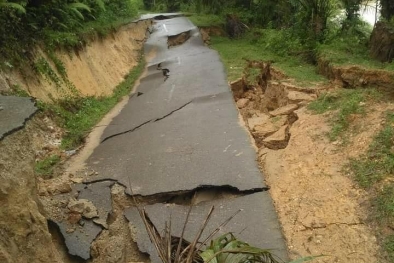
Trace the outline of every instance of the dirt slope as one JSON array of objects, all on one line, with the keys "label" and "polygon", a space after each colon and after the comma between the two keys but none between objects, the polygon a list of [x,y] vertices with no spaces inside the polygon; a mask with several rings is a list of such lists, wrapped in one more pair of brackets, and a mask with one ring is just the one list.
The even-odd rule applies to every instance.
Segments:
[{"label": "dirt slope", "polygon": [[[150,20],[144,20],[124,26],[118,31],[110,35],[103,39],[97,39],[89,44],[83,49],[76,53],[72,53],[61,51],[56,52],[56,56],[63,62],[69,80],[82,95],[106,95],[111,94],[112,90],[123,80],[125,76],[138,62],[139,55],[146,36],[146,28],[151,24]],[[57,87],[53,82],[42,77],[38,79],[35,72],[30,69],[25,69],[23,75],[19,72],[14,71],[6,75],[0,72],[0,91],[9,89],[16,84],[22,89],[27,91],[31,96],[45,101],[49,101],[53,98],[63,97],[70,93],[70,89],[63,81],[61,87]],[[55,66],[39,47],[36,53],[37,60],[41,57],[45,58],[50,64],[53,70]],[[61,78],[60,73],[57,77]]]}]

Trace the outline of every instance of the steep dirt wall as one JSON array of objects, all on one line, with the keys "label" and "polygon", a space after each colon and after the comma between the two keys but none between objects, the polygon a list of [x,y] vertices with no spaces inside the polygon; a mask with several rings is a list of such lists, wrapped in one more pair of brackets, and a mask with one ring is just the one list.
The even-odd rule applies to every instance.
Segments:
[{"label": "steep dirt wall", "polygon": [[0,202],[1,206],[0,213],[0,262],[5,263],[33,263],[37,262],[44,263],[60,263],[59,256],[52,243],[52,239],[47,226],[47,222],[40,209],[40,203],[37,198],[37,194],[36,179],[34,173],[34,163],[36,154],[39,150],[37,147],[47,138],[42,130],[46,125],[34,117],[23,129],[13,134],[0,141]]},{"label": "steep dirt wall", "polygon": [[[151,20],[144,20],[124,26],[119,30],[103,39],[98,39],[90,43],[82,50],[70,53],[63,51],[56,52],[56,57],[61,60],[66,70],[67,74],[69,80],[82,95],[106,95],[111,94],[112,90],[122,81],[127,74],[138,62],[139,55],[146,36],[146,28],[151,24]],[[9,72],[0,77],[0,90],[5,90],[10,89],[12,85],[17,85],[24,90],[26,90],[31,96],[48,102],[51,98],[58,98],[70,93],[70,89],[63,81],[60,87],[43,76],[39,78],[31,68],[22,73],[18,71]],[[36,54],[37,59],[43,58],[47,61],[56,72],[55,66],[42,50],[38,48]],[[61,75],[57,72],[59,78],[61,79]]]},{"label": "steep dirt wall", "polygon": [[394,73],[389,71],[369,69],[358,66],[343,66],[335,65],[324,59],[320,58],[318,61],[318,72],[323,75],[345,88],[350,87],[364,87],[373,86],[383,88],[391,91],[394,84]]}]

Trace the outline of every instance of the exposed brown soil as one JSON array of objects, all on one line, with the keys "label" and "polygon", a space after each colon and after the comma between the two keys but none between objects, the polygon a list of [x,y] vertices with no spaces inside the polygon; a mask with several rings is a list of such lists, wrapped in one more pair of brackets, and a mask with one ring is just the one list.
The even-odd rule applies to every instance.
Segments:
[{"label": "exposed brown soil", "polygon": [[[362,190],[342,171],[350,157],[356,157],[365,152],[381,126],[385,111],[394,106],[390,104],[369,105],[366,116],[353,116],[351,125],[357,128],[359,132],[349,136],[349,143],[345,145],[330,142],[326,135],[330,128],[327,115],[314,115],[304,107],[325,89],[330,87],[304,89],[283,81],[274,76],[267,84],[265,91],[259,85],[247,86],[242,79],[231,84],[237,105],[258,147],[258,158],[278,214],[292,259],[302,256],[323,254],[327,256],[314,260],[319,263],[350,262],[386,262],[379,256],[381,252],[374,231],[368,224],[368,197],[366,192]],[[273,112],[282,111],[281,119],[273,116]],[[257,129],[263,123],[263,129]],[[276,124],[271,121],[276,118]],[[282,110],[287,107],[288,111]]]},{"label": "exposed brown soil", "polygon": [[191,33],[190,31],[186,31],[176,35],[170,36],[168,36],[168,40],[167,42],[168,48],[180,45],[184,43],[191,37]]},{"label": "exposed brown soil", "polygon": [[387,91],[391,91],[394,84],[394,73],[390,71],[369,69],[354,65],[350,66],[343,66],[335,65],[324,59],[320,58],[318,61],[318,72],[342,87],[346,88],[351,87],[365,87],[372,86],[376,87],[383,88]]},{"label": "exposed brown soil", "polygon": [[[56,56],[63,62],[69,81],[74,85],[76,90],[82,95],[93,95],[98,96],[111,94],[114,88],[123,81],[125,77],[138,62],[141,49],[146,37],[146,30],[152,23],[148,20],[144,20],[124,26],[115,33],[103,39],[98,39],[88,44],[84,49],[74,53],[63,51],[56,52]],[[0,91],[6,91],[17,85],[22,89],[28,92],[31,96],[44,101],[50,101],[54,98],[59,98],[71,93],[71,89],[63,81],[59,88],[52,82],[42,77],[38,78],[36,73],[32,69],[26,68],[22,73],[17,71],[11,72],[6,75],[0,77]],[[50,60],[42,50],[38,48],[36,51],[36,58],[44,57],[49,63]],[[56,67],[51,63],[51,67],[56,71]],[[57,77],[61,78],[60,73]]]},{"label": "exposed brown soil", "polygon": [[41,262],[45,263],[62,262],[58,252],[52,243],[48,229],[43,207],[37,197],[37,182],[33,170],[35,159],[43,155],[55,152],[56,145],[59,138],[57,130],[53,123],[48,120],[37,116],[28,122],[25,128],[3,139],[0,143],[0,168],[1,172],[0,181],[0,201],[1,205],[0,214],[0,262],[8,263]]}]

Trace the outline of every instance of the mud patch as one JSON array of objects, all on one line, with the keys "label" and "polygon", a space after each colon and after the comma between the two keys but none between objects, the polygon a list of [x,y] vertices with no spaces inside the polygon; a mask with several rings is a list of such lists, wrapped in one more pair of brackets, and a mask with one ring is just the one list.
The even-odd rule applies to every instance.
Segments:
[{"label": "mud patch", "polygon": [[191,36],[191,31],[187,31],[176,35],[170,36],[168,36],[167,44],[169,48],[180,45],[186,42]]}]

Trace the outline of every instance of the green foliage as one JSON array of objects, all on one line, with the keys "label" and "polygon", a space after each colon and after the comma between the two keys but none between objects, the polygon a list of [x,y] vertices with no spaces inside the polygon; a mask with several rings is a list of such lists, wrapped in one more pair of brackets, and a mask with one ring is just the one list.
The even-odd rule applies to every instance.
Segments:
[{"label": "green foliage", "polygon": [[46,80],[51,81],[58,87],[60,87],[62,81],[61,80],[57,74],[52,68],[48,62],[45,58],[41,57],[34,63],[34,69],[38,75],[39,74],[42,75]]},{"label": "green foliage", "polygon": [[307,63],[301,56],[291,56],[279,50],[276,50],[274,45],[268,41],[275,38],[274,34],[278,34],[278,32],[273,30],[261,30],[262,33],[256,32],[256,35],[253,31],[247,36],[241,39],[231,40],[224,37],[211,37],[211,47],[218,51],[224,64],[225,64],[229,80],[234,80],[241,77],[245,62],[243,58],[254,60],[270,60],[274,62],[273,65],[281,70],[290,77],[295,79],[300,85],[310,85],[311,83],[322,82],[326,81],[323,77],[317,74],[314,66]]},{"label": "green foliage", "polygon": [[61,159],[59,155],[52,155],[40,161],[36,162],[35,167],[34,169],[36,174],[43,177],[44,179],[48,179],[52,178],[54,170],[54,169]]},{"label": "green foliage", "polygon": [[388,255],[390,262],[394,262],[394,235],[390,235],[385,239],[384,246],[385,249],[388,254]]},{"label": "green foliage", "polygon": [[384,127],[375,137],[366,154],[357,159],[352,159],[349,164],[350,171],[351,171],[359,185],[364,188],[370,188],[376,183],[381,181],[389,176],[394,174],[394,151],[393,153],[394,145],[394,113],[388,113],[386,117],[386,123]]},{"label": "green foliage", "polygon": [[224,17],[217,15],[210,14],[206,14],[204,15],[193,15],[189,17],[189,18],[193,24],[199,27],[214,26],[223,26],[225,22],[224,21]]},{"label": "green foliage", "polygon": [[354,114],[361,114],[365,112],[365,103],[369,100],[375,100],[380,97],[379,93],[374,89],[371,88],[367,89],[343,89],[336,93],[328,93],[324,94],[308,105],[308,109],[317,114],[321,114],[330,111],[334,111],[331,117],[331,130],[328,135],[330,140],[334,141],[343,136],[350,126],[350,116]]},{"label": "green foliage", "polygon": [[269,250],[262,249],[250,246],[250,245],[240,240],[236,239],[232,233],[228,233],[217,238],[211,241],[210,245],[204,249],[204,250],[200,255],[203,259],[205,263],[227,263],[250,262],[273,263],[278,263],[279,259],[274,256]]},{"label": "green foliage", "polygon": [[[238,263],[242,262],[255,263],[278,263],[282,261],[273,254],[270,250],[254,247],[238,239],[231,233],[227,233],[215,239],[211,240],[210,245],[206,247],[200,255],[203,259],[205,263]],[[309,261],[322,256],[310,256],[306,257],[300,258],[288,263],[300,263]]]},{"label": "green foliage", "polygon": [[11,2],[0,0],[0,42],[5,44],[0,45],[0,65],[10,65],[15,67],[33,60],[32,47],[42,43],[49,49],[64,48],[71,50],[75,48],[80,49],[86,42],[86,35],[91,36],[94,32],[98,32],[103,35],[111,31],[113,28],[129,21],[138,14],[138,8],[141,7],[142,1],[138,0],[114,0],[110,1],[100,0],[82,0],[78,1],[70,0],[50,0],[42,1],[34,0],[30,1],[26,0],[22,0]]},{"label": "green foliage", "polygon": [[116,88],[111,96],[107,97],[93,97],[95,96],[83,97],[79,96],[67,97],[52,104],[39,103],[39,108],[46,113],[54,117],[58,124],[66,130],[67,132],[62,141],[62,148],[67,150],[74,149],[83,143],[86,136],[94,125],[113,107],[119,102],[121,98],[129,93],[135,82],[143,71],[145,65],[144,61],[141,61],[138,66],[134,68],[123,82]]}]

